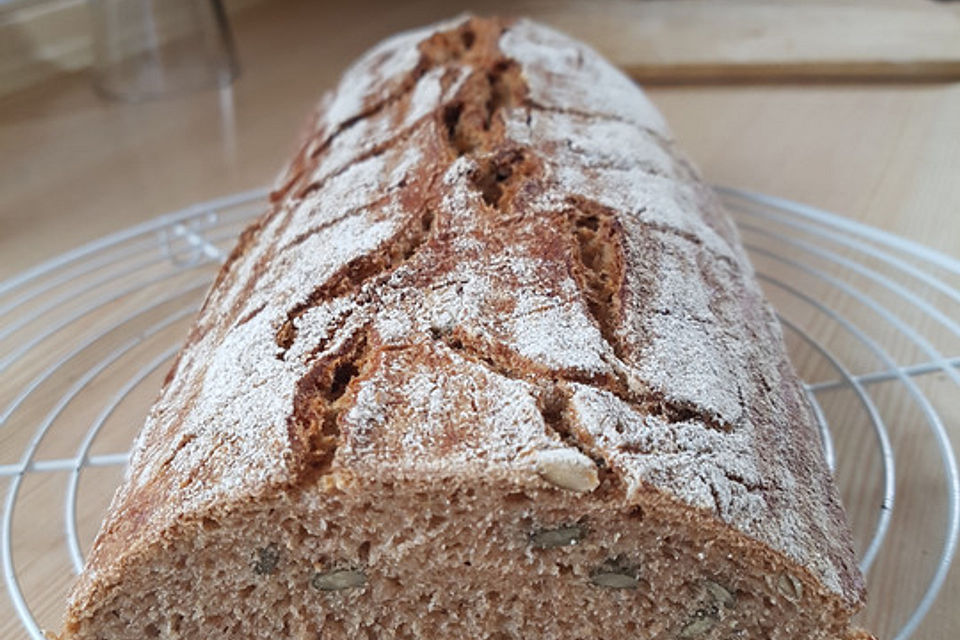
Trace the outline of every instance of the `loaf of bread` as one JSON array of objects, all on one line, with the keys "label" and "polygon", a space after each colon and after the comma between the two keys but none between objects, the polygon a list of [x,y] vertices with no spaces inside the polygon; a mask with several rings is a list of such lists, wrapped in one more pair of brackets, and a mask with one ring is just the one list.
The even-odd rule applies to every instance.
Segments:
[{"label": "loaf of bread", "polygon": [[673,143],[662,118],[637,87],[589,48],[530,21],[463,18],[385,40],[355,63],[317,109],[299,153],[277,182],[268,212],[246,230],[223,267],[136,443],[128,470],[69,602],[62,639],[184,638],[750,639],[832,639],[859,637],[849,624],[865,598],[850,535],[801,386],[788,361],[778,320],[763,297],[732,222]]}]

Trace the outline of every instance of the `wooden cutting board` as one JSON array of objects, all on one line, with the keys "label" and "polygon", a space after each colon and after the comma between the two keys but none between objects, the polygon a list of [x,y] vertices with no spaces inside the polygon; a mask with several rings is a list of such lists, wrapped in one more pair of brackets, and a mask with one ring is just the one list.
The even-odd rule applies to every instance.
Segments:
[{"label": "wooden cutting board", "polygon": [[530,12],[591,43],[638,79],[646,83],[732,82],[740,81],[943,80],[960,79],[960,5],[925,0],[802,0],[798,1],[714,0],[650,0],[643,1],[530,3]]},{"label": "wooden cutting board", "polygon": [[[364,8],[381,24],[391,24],[390,15],[403,17],[408,27],[469,9],[477,13],[526,15],[546,21],[591,43],[645,84],[665,83],[899,80],[960,80],[960,3],[939,3],[928,0],[487,0],[481,3],[458,0],[414,0],[390,3],[376,0]],[[92,62],[91,28],[85,5],[75,0],[51,0],[45,3],[13,2],[7,7],[0,1],[0,95],[10,93],[58,73],[81,70]],[[266,4],[266,0],[223,0],[234,19],[251,5]]]}]

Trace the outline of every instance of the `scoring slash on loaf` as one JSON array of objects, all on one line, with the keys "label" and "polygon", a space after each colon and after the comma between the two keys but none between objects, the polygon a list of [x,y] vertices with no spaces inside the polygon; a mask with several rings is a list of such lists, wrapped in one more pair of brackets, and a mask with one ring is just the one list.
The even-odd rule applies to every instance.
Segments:
[{"label": "scoring slash on loaf", "polygon": [[130,465],[70,599],[62,638],[469,638],[832,639],[853,637],[848,623],[865,598],[849,534],[800,385],[787,360],[778,321],[765,302],[731,221],[673,144],[662,118],[632,82],[583,44],[527,20],[462,18],[385,40],[354,64],[313,115],[302,148],[276,183],[269,210],[244,232],[213,286],[134,447]]}]

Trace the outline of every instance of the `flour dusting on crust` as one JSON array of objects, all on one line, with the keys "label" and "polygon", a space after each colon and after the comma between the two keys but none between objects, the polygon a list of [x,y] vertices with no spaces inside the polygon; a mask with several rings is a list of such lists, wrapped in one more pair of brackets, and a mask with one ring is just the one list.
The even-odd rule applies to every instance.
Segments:
[{"label": "flour dusting on crust", "polygon": [[550,487],[540,475],[543,459],[582,466],[594,485],[628,504],[644,491],[658,491],[717,519],[808,568],[824,587],[849,602],[860,601],[862,590],[839,505],[820,454],[818,437],[784,347],[778,324],[762,296],[732,223],[672,143],[662,117],[633,83],[586,46],[523,19],[458,40],[460,20],[388,39],[356,63],[317,113],[301,151],[276,183],[271,209],[245,233],[212,290],[134,449],[128,476],[117,496],[77,593],[83,593],[102,571],[120,571],[126,554],[182,521],[276,492],[335,476],[346,487],[350,478],[373,474],[383,482],[496,476],[523,486]]}]

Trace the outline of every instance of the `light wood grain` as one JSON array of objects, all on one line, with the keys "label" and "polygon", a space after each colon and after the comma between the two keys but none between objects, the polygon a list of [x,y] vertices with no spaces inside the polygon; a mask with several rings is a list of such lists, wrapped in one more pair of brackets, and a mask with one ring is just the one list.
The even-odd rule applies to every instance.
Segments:
[{"label": "light wood grain", "polygon": [[550,14],[558,26],[597,43],[602,52],[644,82],[696,82],[828,80],[871,79],[960,79],[960,18],[939,3],[896,0],[864,1],[850,0],[802,0],[790,2],[751,0],[724,2],[697,0],[671,0],[656,2],[616,2],[599,11],[592,4],[571,2],[555,4]]},{"label": "light wood grain", "polygon": [[[547,3],[522,0],[518,3],[501,4],[498,11],[531,12],[582,38],[595,42],[603,53],[646,83],[825,80],[834,81],[897,79],[915,81],[960,79],[960,16],[939,4],[924,0],[795,0],[788,2],[773,0],[624,0],[596,3],[568,0]],[[80,0],[53,0],[0,10],[0,96],[36,83],[61,71],[85,69],[93,60],[89,12]],[[261,0],[227,0],[224,4],[231,14]],[[178,30],[161,30],[161,38]]]},{"label": "light wood grain", "polygon": [[[93,94],[85,75],[65,75],[43,85],[0,100],[0,280],[74,246],[194,202],[269,183],[291,151],[307,110],[350,60],[376,40],[394,31],[457,12],[465,5],[425,1],[377,5],[273,2],[238,13],[234,21],[243,72],[230,93],[209,91],[141,105],[104,102]],[[958,256],[960,247],[960,84],[954,83],[911,84],[657,87],[649,93],[665,114],[682,146],[712,181],[778,195],[834,211]],[[44,505],[16,535],[21,548],[17,567],[33,597],[34,614],[55,625],[71,578],[62,572],[67,561],[59,516],[68,473],[29,474],[17,505],[20,515]],[[898,515],[906,520],[891,543],[906,549],[898,561],[879,568],[871,587],[877,606],[869,621],[886,630],[897,604],[886,600],[921,585],[939,546],[929,530],[943,518],[923,499],[901,503]],[[901,392],[877,386],[874,398],[890,416],[901,457],[902,490],[936,497],[937,453],[915,436],[925,428],[922,416]],[[125,452],[158,383],[159,372],[145,382],[104,428],[96,453]],[[83,474],[78,522],[82,544],[89,544],[119,474],[113,467]],[[789,299],[771,287],[771,297],[795,318],[822,332],[826,344],[865,371],[878,367],[876,360],[809,308],[791,307]],[[917,638],[949,638],[960,625],[960,571],[954,568],[938,601]],[[832,422],[850,426],[837,444],[843,455],[854,456],[867,435],[865,414],[846,394],[824,400]],[[74,436],[42,442],[43,457],[70,456],[99,406],[73,405],[53,428]],[[876,508],[877,469],[870,467],[862,475],[839,477],[847,504],[858,518]],[[43,415],[27,412],[0,434],[0,464],[15,463]],[[42,388],[44,393],[59,394],[106,352],[97,344]],[[821,286],[822,298],[887,341],[883,328],[847,297]],[[954,407],[949,426],[955,441],[960,441],[956,388],[935,375],[922,383],[945,407]],[[0,637],[21,640],[25,636],[0,590]],[[489,11],[546,11],[556,24],[563,21],[547,3],[491,3]],[[28,368],[4,376],[0,386],[1,405],[36,371]],[[810,380],[836,375],[822,359],[810,357],[797,364]],[[95,383],[105,396],[122,384],[132,371],[121,367]],[[143,347],[147,353],[184,335],[186,319]],[[903,311],[906,317],[941,342],[936,324]],[[916,358],[915,348],[893,341],[896,357]],[[801,283],[802,277],[768,263],[760,266]],[[76,334],[96,328],[96,316],[74,326]],[[150,289],[128,303],[134,308],[157,295]],[[47,346],[54,355],[62,343]]]}]

